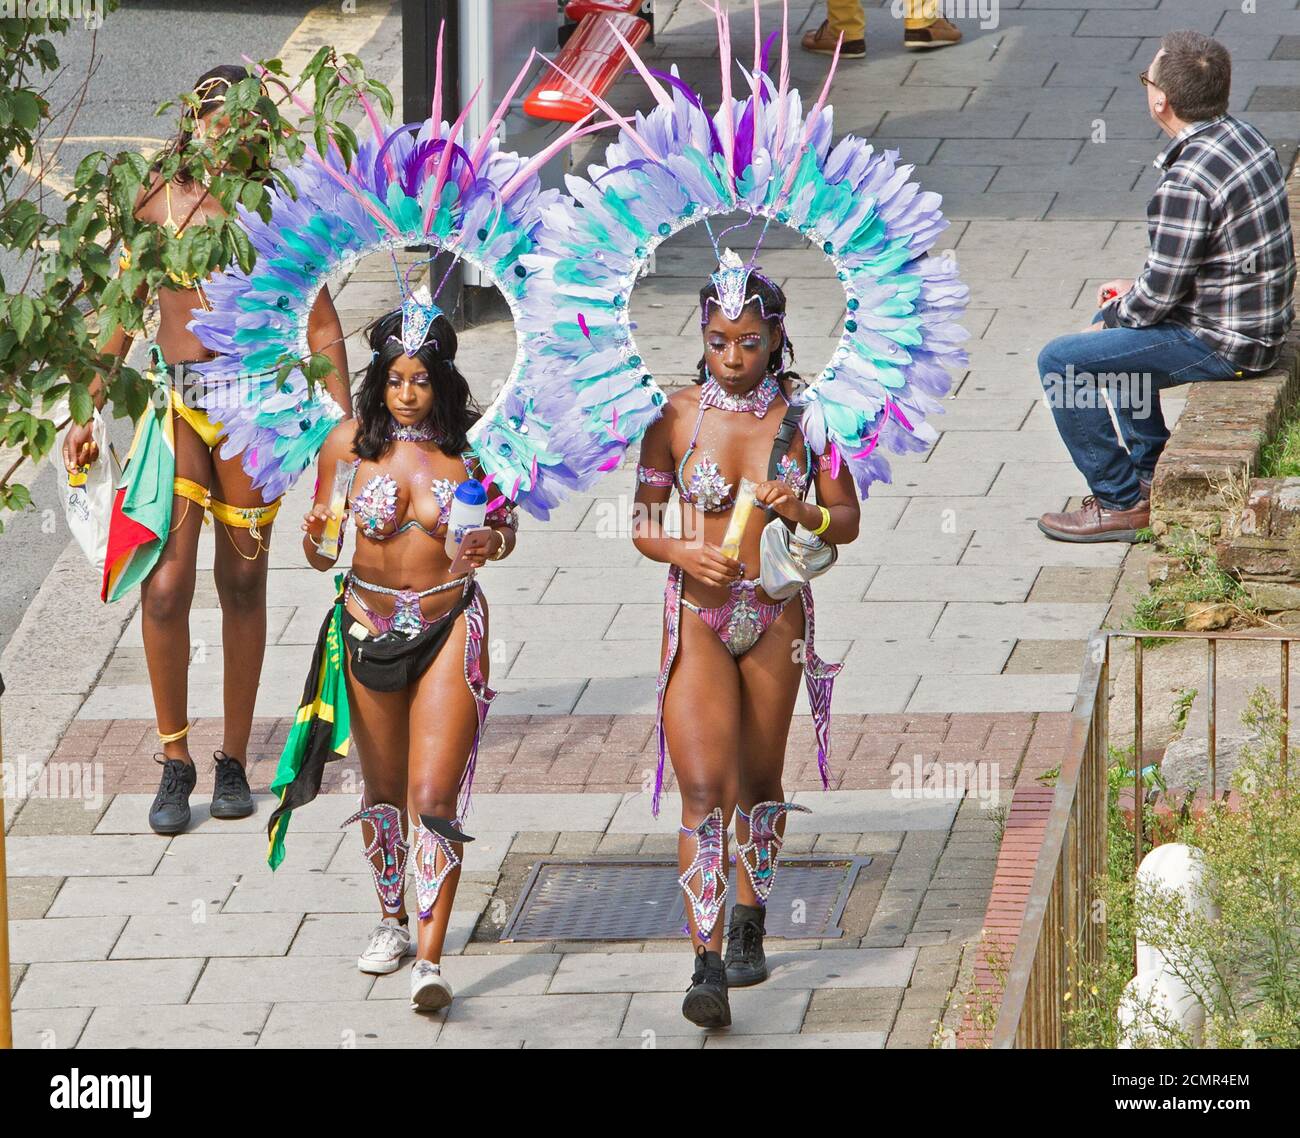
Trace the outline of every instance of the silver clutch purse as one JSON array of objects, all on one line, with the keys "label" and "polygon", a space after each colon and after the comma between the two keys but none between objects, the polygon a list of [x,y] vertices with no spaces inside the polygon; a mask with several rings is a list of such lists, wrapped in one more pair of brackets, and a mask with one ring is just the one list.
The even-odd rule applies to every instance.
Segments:
[{"label": "silver clutch purse", "polygon": [[801,527],[792,532],[778,516],[764,526],[760,541],[760,585],[767,594],[777,600],[783,600],[798,593],[806,583],[826,572],[837,560],[837,549]]}]

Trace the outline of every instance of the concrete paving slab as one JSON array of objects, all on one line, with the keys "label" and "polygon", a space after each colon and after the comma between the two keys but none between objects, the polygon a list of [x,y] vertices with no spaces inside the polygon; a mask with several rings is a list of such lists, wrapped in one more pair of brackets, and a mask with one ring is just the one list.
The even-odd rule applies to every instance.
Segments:
[{"label": "concrete paving slab", "polygon": [[[810,997],[810,992],[769,990],[759,987],[735,990],[729,993],[732,1015],[732,1026],[717,1033],[726,1037],[772,1034],[788,1035],[797,1033]],[[706,1036],[711,1034],[687,1021],[681,1014],[681,993],[637,993],[632,996],[620,1034],[626,1037]]]},{"label": "concrete paving slab", "polygon": [[857,834],[876,831],[948,831],[959,805],[959,801],[930,798],[906,798],[890,789],[845,791],[800,791],[793,796],[792,801],[810,808],[811,814],[791,814],[787,816],[787,832],[792,835],[802,833],[833,834],[842,833]]},{"label": "concrete paving slab", "polygon": [[10,958],[15,965],[46,961],[106,960],[127,921],[122,917],[70,917],[59,919],[13,919],[9,920]]},{"label": "concrete paving slab", "polygon": [[257,1041],[258,1048],[339,1048],[343,1049],[386,1048],[420,1048],[434,1045],[442,1026],[441,1016],[418,1015],[398,1001],[354,1000],[275,1003]]},{"label": "concrete paving slab", "polygon": [[760,1048],[783,1049],[884,1049],[887,1037],[885,1032],[810,1032],[790,1035],[745,1035],[737,1036],[711,1035],[706,1038],[704,1045],[706,1049],[746,1049]]},{"label": "concrete paving slab", "polygon": [[216,958],[209,960],[202,977],[190,998],[190,1004],[268,1002],[282,1003],[304,1001],[366,999],[375,978],[358,970],[354,955],[342,958],[297,956],[283,957],[246,957]]},{"label": "concrete paving slab", "polygon": [[923,677],[907,706],[909,712],[955,711],[1068,711],[1073,707],[1078,681],[1078,674],[1059,675],[1019,675],[947,677],[931,679]]},{"label": "concrete paving slab", "polygon": [[298,873],[282,868],[273,874],[268,871],[263,875],[241,878],[222,907],[222,913],[277,913],[327,912],[342,913],[370,912],[375,906],[374,886],[369,874],[352,873],[348,874]]},{"label": "concrete paving slab", "polygon": [[200,959],[71,962],[43,962],[30,965],[13,1001],[14,1009],[87,1007],[104,1008],[128,1008],[150,1003],[185,1004],[205,963]]},{"label": "concrete paving slab", "polygon": [[273,1006],[267,1002],[258,1004],[242,1003],[201,1005],[149,1005],[127,1008],[96,1008],[77,1043],[80,1049],[156,1048],[164,1038],[168,1048],[197,1049],[254,1047]]},{"label": "concrete paving slab", "polygon": [[163,855],[162,843],[123,836],[50,835],[46,836],[10,837],[6,841],[7,872],[14,877],[55,875],[110,876],[147,875],[154,870]]},{"label": "concrete paving slab", "polygon": [[80,1036],[94,1009],[88,1008],[55,1008],[27,1010],[16,1010],[12,1013],[13,1047],[25,1049],[69,1049],[75,1047]]},{"label": "concrete paving slab", "polygon": [[1046,640],[1068,637],[1085,637],[1100,626],[1105,617],[1108,606],[1104,604],[1026,603],[951,602],[945,606],[941,617],[930,635],[935,639],[988,636],[1001,633],[1013,639]]},{"label": "concrete paving slab", "polygon": [[203,912],[198,920],[188,915],[168,916],[132,915],[113,947],[111,959],[163,959],[177,957],[210,957],[281,956],[287,951],[301,920],[297,913],[228,914]]},{"label": "concrete paving slab", "polygon": [[186,914],[217,910],[235,888],[237,880],[228,874],[182,877],[68,877],[47,913],[47,917],[110,916]]}]

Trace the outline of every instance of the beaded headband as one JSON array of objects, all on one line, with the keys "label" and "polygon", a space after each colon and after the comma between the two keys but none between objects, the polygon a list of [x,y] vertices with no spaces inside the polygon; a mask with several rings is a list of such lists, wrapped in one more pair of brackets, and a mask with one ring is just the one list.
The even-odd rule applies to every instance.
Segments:
[{"label": "beaded headband", "polygon": [[[422,265],[431,264],[436,257],[436,253],[411,265],[403,276],[400,272],[394,255],[393,263],[401,297],[402,327],[400,341],[407,356],[414,357],[430,338],[430,330],[434,321],[445,312],[435,301],[459,261],[459,253],[454,258],[432,294],[427,284],[422,284],[412,290],[409,286],[411,273]],[[399,337],[389,336],[390,341]]]},{"label": "beaded headband", "polygon": [[734,321],[739,319],[747,305],[757,301],[763,320],[774,319],[783,322],[783,313],[768,313],[761,295],[749,292],[751,278],[760,280],[775,288],[775,284],[756,267],[756,259],[768,226],[766,218],[749,263],[743,263],[738,255],[731,249],[720,250],[719,243],[727,234],[750,223],[750,219],[727,228],[716,239],[706,217],[705,225],[715,252],[718,256],[718,269],[709,276],[717,295],[706,297],[701,306],[701,326],[708,323],[710,304],[716,304],[727,319]]}]

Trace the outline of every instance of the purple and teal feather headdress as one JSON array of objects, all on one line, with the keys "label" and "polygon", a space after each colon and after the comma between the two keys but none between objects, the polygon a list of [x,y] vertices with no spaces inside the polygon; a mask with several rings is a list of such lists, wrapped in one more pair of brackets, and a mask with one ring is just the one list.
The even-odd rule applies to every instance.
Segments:
[{"label": "purple and teal feather headdress", "polygon": [[[256,256],[247,274],[235,266],[213,278],[206,289],[212,310],[195,310],[189,326],[217,358],[196,366],[206,381],[201,404],[224,429],[222,457],[237,457],[267,501],[277,500],[310,464],[343,412],[318,382],[309,381],[300,365],[310,353],[307,334],[311,310],[326,281],[373,253],[423,245],[473,264],[500,290],[518,319],[531,258],[540,248],[543,213],[556,207],[561,194],[541,189],[537,171],[562,147],[605,124],[585,120],[565,130],[542,154],[525,158],[499,148],[496,130],[534,62],[530,57],[477,139],[466,137],[464,127],[477,90],[450,125],[441,115],[442,35],[440,31],[431,114],[423,123],[387,125],[367,99],[359,98],[373,133],[346,164],[336,145],[321,153],[308,146],[304,161],[285,172],[293,192],[272,188],[269,220],[239,207],[238,217]],[[504,390],[471,434],[471,444],[502,492],[544,517],[556,499],[541,483],[541,470],[563,470],[573,443],[566,426],[557,427],[538,415],[531,396],[517,389],[524,355],[521,330],[514,363]],[[404,350],[419,351],[438,312],[437,294],[409,293],[399,278]],[[312,109],[294,96],[304,114]]]},{"label": "purple and teal feather headdress", "polygon": [[[658,244],[691,224],[739,212],[796,230],[826,255],[844,292],[843,332],[831,358],[796,401],[804,407],[801,430],[818,454],[828,454],[834,474],[846,463],[863,497],[873,481],[890,479],[881,445],[897,453],[924,450],[937,435],[925,417],[941,412],[951,370],[967,363],[958,319],[969,297],[952,261],[929,253],[944,227],[939,195],[922,191],[896,153],[850,135],[834,143],[827,97],[839,50],[817,98],[805,112],[800,93],[789,84],[788,13],[783,11],[778,68],[768,71],[777,32],[762,40],[756,1],[753,67],[741,70],[749,94],[733,98],[733,57],[728,14],[719,0],[701,0],[715,15],[723,94],[716,112],[675,72],[652,71],[625,39],[623,45],[655,104],[630,120],[589,89],[586,95],[621,131],[586,178],[568,176],[569,197],[547,209],[536,252],[525,258],[530,270],[521,319],[531,347],[521,380],[539,417],[569,425],[565,466],[539,472],[539,482],[567,491],[586,488],[615,465],[657,417],[665,399],[636,344],[628,308],[632,290]],[[753,263],[745,276],[731,259],[719,265],[720,302],[731,308],[749,292]]]}]

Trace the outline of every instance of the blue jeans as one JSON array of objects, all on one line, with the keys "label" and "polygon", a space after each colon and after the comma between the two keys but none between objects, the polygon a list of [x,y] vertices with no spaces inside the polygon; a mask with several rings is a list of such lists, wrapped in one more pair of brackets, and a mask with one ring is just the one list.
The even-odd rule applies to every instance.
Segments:
[{"label": "blue jeans", "polygon": [[[1047,343],[1037,359],[1040,377],[1059,432],[1073,460],[1101,505],[1115,509],[1131,509],[1141,498],[1138,479],[1150,480],[1169,433],[1161,410],[1159,393],[1162,389],[1194,381],[1231,379],[1239,376],[1239,369],[1181,325],[1165,323],[1145,328],[1116,328],[1061,336]],[[1119,442],[1105,402],[1099,395],[1103,389],[1109,397],[1128,453]],[[1092,323],[1101,321],[1100,311]]]}]

